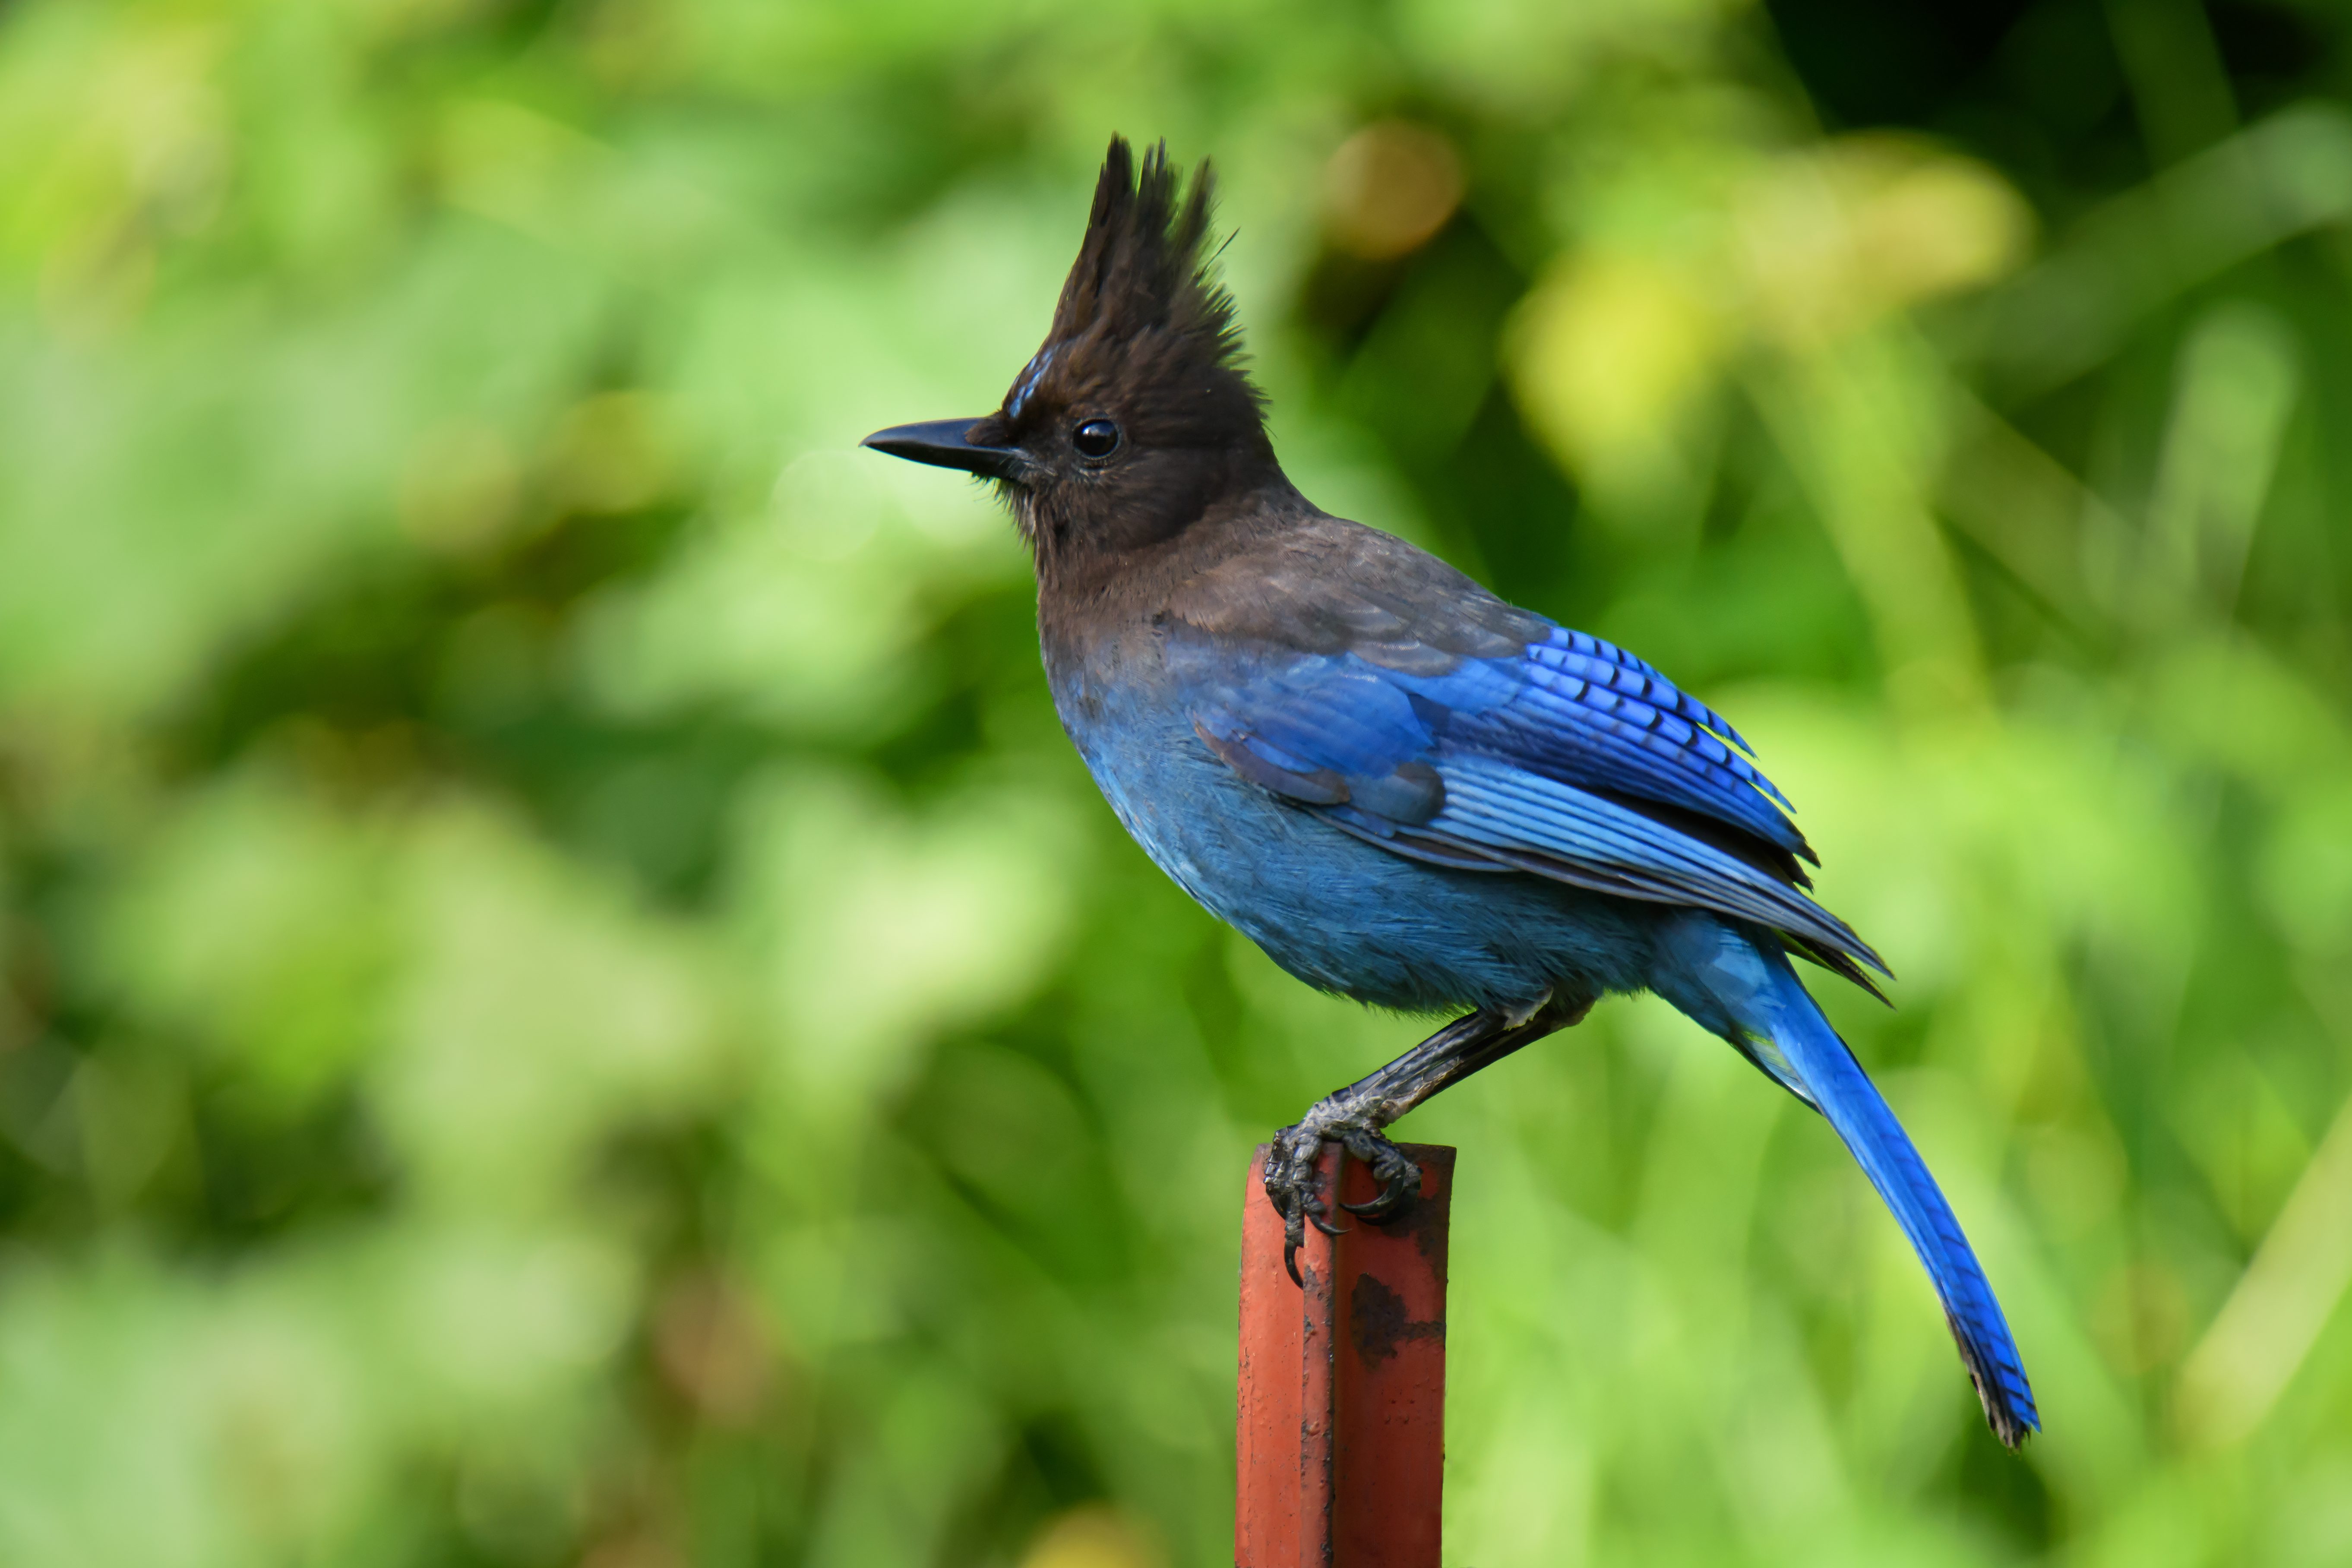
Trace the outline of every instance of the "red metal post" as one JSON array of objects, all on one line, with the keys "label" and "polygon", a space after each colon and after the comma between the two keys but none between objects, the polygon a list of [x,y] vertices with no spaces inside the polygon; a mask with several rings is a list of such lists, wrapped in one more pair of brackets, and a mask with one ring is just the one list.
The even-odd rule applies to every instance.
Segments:
[{"label": "red metal post", "polygon": [[[1245,1194],[1241,1278],[1235,1559],[1237,1568],[1440,1568],[1445,1299],[1449,1215],[1455,1152],[1447,1146],[1401,1145],[1423,1170],[1423,1194],[1387,1226],[1342,1216],[1349,1229],[1336,1239],[1311,1229],[1297,1259],[1305,1288],[1294,1285],[1284,1268],[1282,1226],[1259,1184],[1267,1147],[1258,1148]],[[1328,1144],[1321,1161],[1327,1190],[1360,1203],[1377,1190],[1368,1171]]]}]

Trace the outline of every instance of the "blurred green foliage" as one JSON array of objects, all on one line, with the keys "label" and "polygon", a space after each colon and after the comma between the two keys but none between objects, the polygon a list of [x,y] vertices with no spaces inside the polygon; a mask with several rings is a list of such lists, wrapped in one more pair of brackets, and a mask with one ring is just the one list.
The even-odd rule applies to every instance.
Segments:
[{"label": "blurred green foliage", "polygon": [[1744,726],[1825,855],[1824,894],[1893,959],[1898,1009],[1828,997],[1942,1176],[2001,1290],[2041,1392],[2048,1435],[2012,1461],[1985,1434],[1916,1266],[1822,1126],[1659,1005],[1621,1002],[1416,1115],[1406,1133],[1460,1144],[1448,1552],[1455,1563],[2328,1563],[2352,1559],[2352,132],[2345,16],[2326,5],[2125,0],[1895,6],[1842,0],[1005,7],[744,0],[18,0],[0,20],[0,1561],[25,1568],[311,1563],[1130,1567],[1227,1560],[1234,1248],[1250,1144],[1415,1037],[1414,1024],[1311,995],[1187,902],[1123,838],[1057,731],[1036,667],[1025,561],[980,489],[853,450],[871,427],[990,407],[1041,334],[1111,129],[1221,162],[1232,278],[1293,476],[1325,506],[1423,540],[1520,602],[1633,646]]}]

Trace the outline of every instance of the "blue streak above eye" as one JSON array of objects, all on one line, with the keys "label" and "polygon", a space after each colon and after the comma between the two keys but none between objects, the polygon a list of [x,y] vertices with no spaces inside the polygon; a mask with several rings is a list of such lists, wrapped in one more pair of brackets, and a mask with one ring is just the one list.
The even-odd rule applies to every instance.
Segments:
[{"label": "blue streak above eye", "polygon": [[1033,358],[1017,382],[1008,405],[1008,413],[1015,419],[1021,417],[1029,400],[1055,358],[1058,345],[1050,345],[1040,350]]}]

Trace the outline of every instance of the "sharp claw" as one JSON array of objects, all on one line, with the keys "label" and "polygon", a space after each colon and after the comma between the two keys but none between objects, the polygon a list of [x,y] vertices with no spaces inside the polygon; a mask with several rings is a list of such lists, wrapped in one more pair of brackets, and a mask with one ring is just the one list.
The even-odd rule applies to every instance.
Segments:
[{"label": "sharp claw", "polygon": [[1346,1234],[1347,1226],[1331,1224],[1320,1214],[1309,1212],[1307,1218],[1318,1229],[1327,1236],[1335,1237]]},{"label": "sharp claw", "polygon": [[1381,1191],[1374,1198],[1359,1203],[1341,1203],[1341,1207],[1355,1215],[1376,1222],[1391,1214],[1400,1206],[1407,1195],[1408,1179],[1401,1173],[1384,1181]]},{"label": "sharp claw", "polygon": [[1383,1139],[1368,1139],[1361,1149],[1351,1143],[1349,1152],[1376,1171],[1385,1168],[1377,1196],[1360,1203],[1341,1203],[1342,1209],[1378,1224],[1393,1215],[1419,1193],[1421,1171]]},{"label": "sharp claw", "polygon": [[1304,1281],[1295,1258],[1300,1242],[1286,1240],[1284,1264],[1294,1284],[1303,1289]]}]

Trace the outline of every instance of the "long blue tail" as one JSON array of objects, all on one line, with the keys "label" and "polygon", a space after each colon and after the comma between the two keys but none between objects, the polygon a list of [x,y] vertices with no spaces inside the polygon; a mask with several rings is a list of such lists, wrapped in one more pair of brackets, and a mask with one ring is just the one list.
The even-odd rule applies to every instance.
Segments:
[{"label": "long blue tail", "polygon": [[1847,1145],[1911,1241],[1939,1296],[1949,1327],[1994,1433],[2013,1449],[2040,1426],[2035,1402],[2017,1349],[1999,1304],[1951,1209],[1895,1115],[1818,1007],[1780,952],[1759,948],[1766,972],[1738,1010],[1759,1065],[1821,1110]]}]

